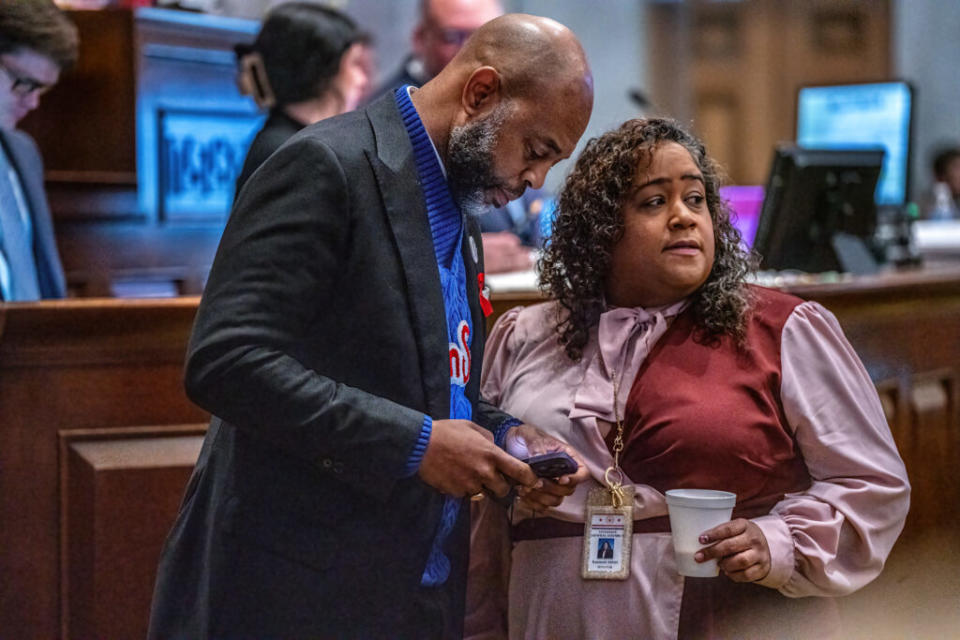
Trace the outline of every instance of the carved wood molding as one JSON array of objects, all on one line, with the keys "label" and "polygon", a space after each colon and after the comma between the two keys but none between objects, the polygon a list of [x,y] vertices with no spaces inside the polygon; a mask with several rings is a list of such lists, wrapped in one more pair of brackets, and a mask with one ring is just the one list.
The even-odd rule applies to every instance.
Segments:
[{"label": "carved wood molding", "polygon": [[[172,444],[172,457],[181,464],[194,464],[200,443],[189,441],[203,436],[207,429],[207,424],[185,424],[60,430],[58,434],[59,464],[59,482],[60,560],[59,564],[60,586],[60,637],[64,640],[71,638],[71,574],[78,569],[71,566],[71,560],[75,560],[72,547],[75,541],[71,534],[71,509],[75,506],[71,502],[72,490],[77,478],[71,478],[71,455],[82,457],[89,463],[95,458],[101,469],[143,467],[169,462],[170,453],[166,456],[167,460],[149,459],[155,453],[143,445],[151,440],[162,441]],[[112,452],[107,447],[98,452],[78,450],[85,443],[99,443],[117,445]],[[79,617],[88,620],[93,616],[93,612],[86,611]],[[95,549],[87,549],[91,554]],[[90,518],[96,514],[89,513]]]},{"label": "carved wood molding", "polygon": [[4,305],[0,310],[0,368],[53,367],[67,366],[74,367],[121,364],[136,361],[154,364],[182,364],[198,300],[194,297],[163,300],[145,300],[87,299]]}]

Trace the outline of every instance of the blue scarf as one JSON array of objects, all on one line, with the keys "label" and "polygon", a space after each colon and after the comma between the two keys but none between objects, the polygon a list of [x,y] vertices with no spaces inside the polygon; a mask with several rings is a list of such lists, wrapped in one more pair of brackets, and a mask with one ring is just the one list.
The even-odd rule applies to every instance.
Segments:
[{"label": "blue scarf", "polygon": [[[470,349],[473,333],[471,312],[468,301],[465,268],[461,250],[465,225],[464,218],[453,199],[432,143],[409,96],[407,85],[396,89],[395,99],[413,148],[416,167],[423,192],[443,294],[449,347],[448,356],[450,372],[450,419],[472,419],[472,406],[465,394],[465,387],[470,375]],[[442,510],[441,518],[421,581],[423,586],[436,586],[445,583],[450,574],[450,561],[443,551],[443,547],[454,527],[462,504],[462,499],[446,496]]]}]

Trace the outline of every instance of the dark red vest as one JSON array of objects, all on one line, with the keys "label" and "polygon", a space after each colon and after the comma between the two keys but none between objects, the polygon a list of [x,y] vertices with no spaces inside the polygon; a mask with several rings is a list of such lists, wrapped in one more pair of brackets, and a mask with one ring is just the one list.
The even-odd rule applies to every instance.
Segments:
[{"label": "dark red vest", "polygon": [[[800,299],[769,289],[753,287],[756,303],[748,322],[744,349],[728,336],[707,342],[699,338],[690,309],[678,316],[648,356],[632,386],[626,406],[624,446],[620,464],[635,483],[649,484],[662,492],[672,488],[701,488],[731,491],[738,495],[733,518],[764,516],[786,493],[806,490],[811,483],[805,463],[787,422],[780,401],[781,373],[780,346],[783,326]],[[678,639],[761,637],[834,637],[839,628],[836,604],[829,598],[786,598],[776,591],[752,583],[735,583],[722,575],[717,578],[685,578],[679,622]],[[611,448],[616,429],[611,429],[606,442]]]},{"label": "dark red vest", "polygon": [[[754,287],[756,302],[747,324],[745,348],[739,348],[729,335],[708,342],[698,336],[693,312],[689,309],[678,316],[652,350],[637,375],[628,397],[624,421],[625,435],[621,466],[635,483],[647,484],[662,492],[675,488],[697,488],[727,490],[738,494],[734,517],[754,517],[764,514],[788,492],[801,491],[810,486],[809,474],[787,423],[779,399],[781,380],[780,342],[783,325],[801,299],[772,290]],[[611,429],[607,439],[611,447],[615,430]]]}]

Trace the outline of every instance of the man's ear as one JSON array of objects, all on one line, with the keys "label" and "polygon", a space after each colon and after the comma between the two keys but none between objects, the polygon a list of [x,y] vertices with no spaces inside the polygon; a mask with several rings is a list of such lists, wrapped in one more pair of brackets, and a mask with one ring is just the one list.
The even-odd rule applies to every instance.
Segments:
[{"label": "man's ear", "polygon": [[500,74],[495,68],[488,66],[482,66],[473,71],[464,86],[461,99],[463,108],[469,119],[488,113],[498,105],[502,99],[502,86]]}]

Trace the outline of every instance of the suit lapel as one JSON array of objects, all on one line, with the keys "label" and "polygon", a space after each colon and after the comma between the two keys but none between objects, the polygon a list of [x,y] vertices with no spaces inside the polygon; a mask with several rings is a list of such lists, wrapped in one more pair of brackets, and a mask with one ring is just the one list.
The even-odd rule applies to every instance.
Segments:
[{"label": "suit lapel", "polygon": [[366,112],[373,128],[376,142],[376,153],[366,153],[374,172],[405,277],[411,322],[420,348],[420,366],[429,415],[435,419],[449,418],[449,361],[446,319],[439,275],[423,195],[420,187],[411,144],[390,92],[369,106]]},{"label": "suit lapel", "polygon": [[465,267],[467,298],[470,308],[475,337],[485,335],[484,329],[486,320],[479,303],[479,286],[478,277],[482,270],[482,243],[478,223],[469,215],[464,218],[466,227],[464,241],[461,251]]},{"label": "suit lapel", "polygon": [[479,394],[479,384],[483,354],[483,346],[486,334],[486,318],[480,306],[479,297],[480,290],[478,277],[483,269],[482,244],[481,235],[478,223],[472,216],[468,215],[464,217],[465,227],[465,236],[461,250],[465,268],[467,299],[469,304],[473,328],[473,338],[471,348],[471,369],[470,378],[467,388],[468,397],[475,401]]}]

